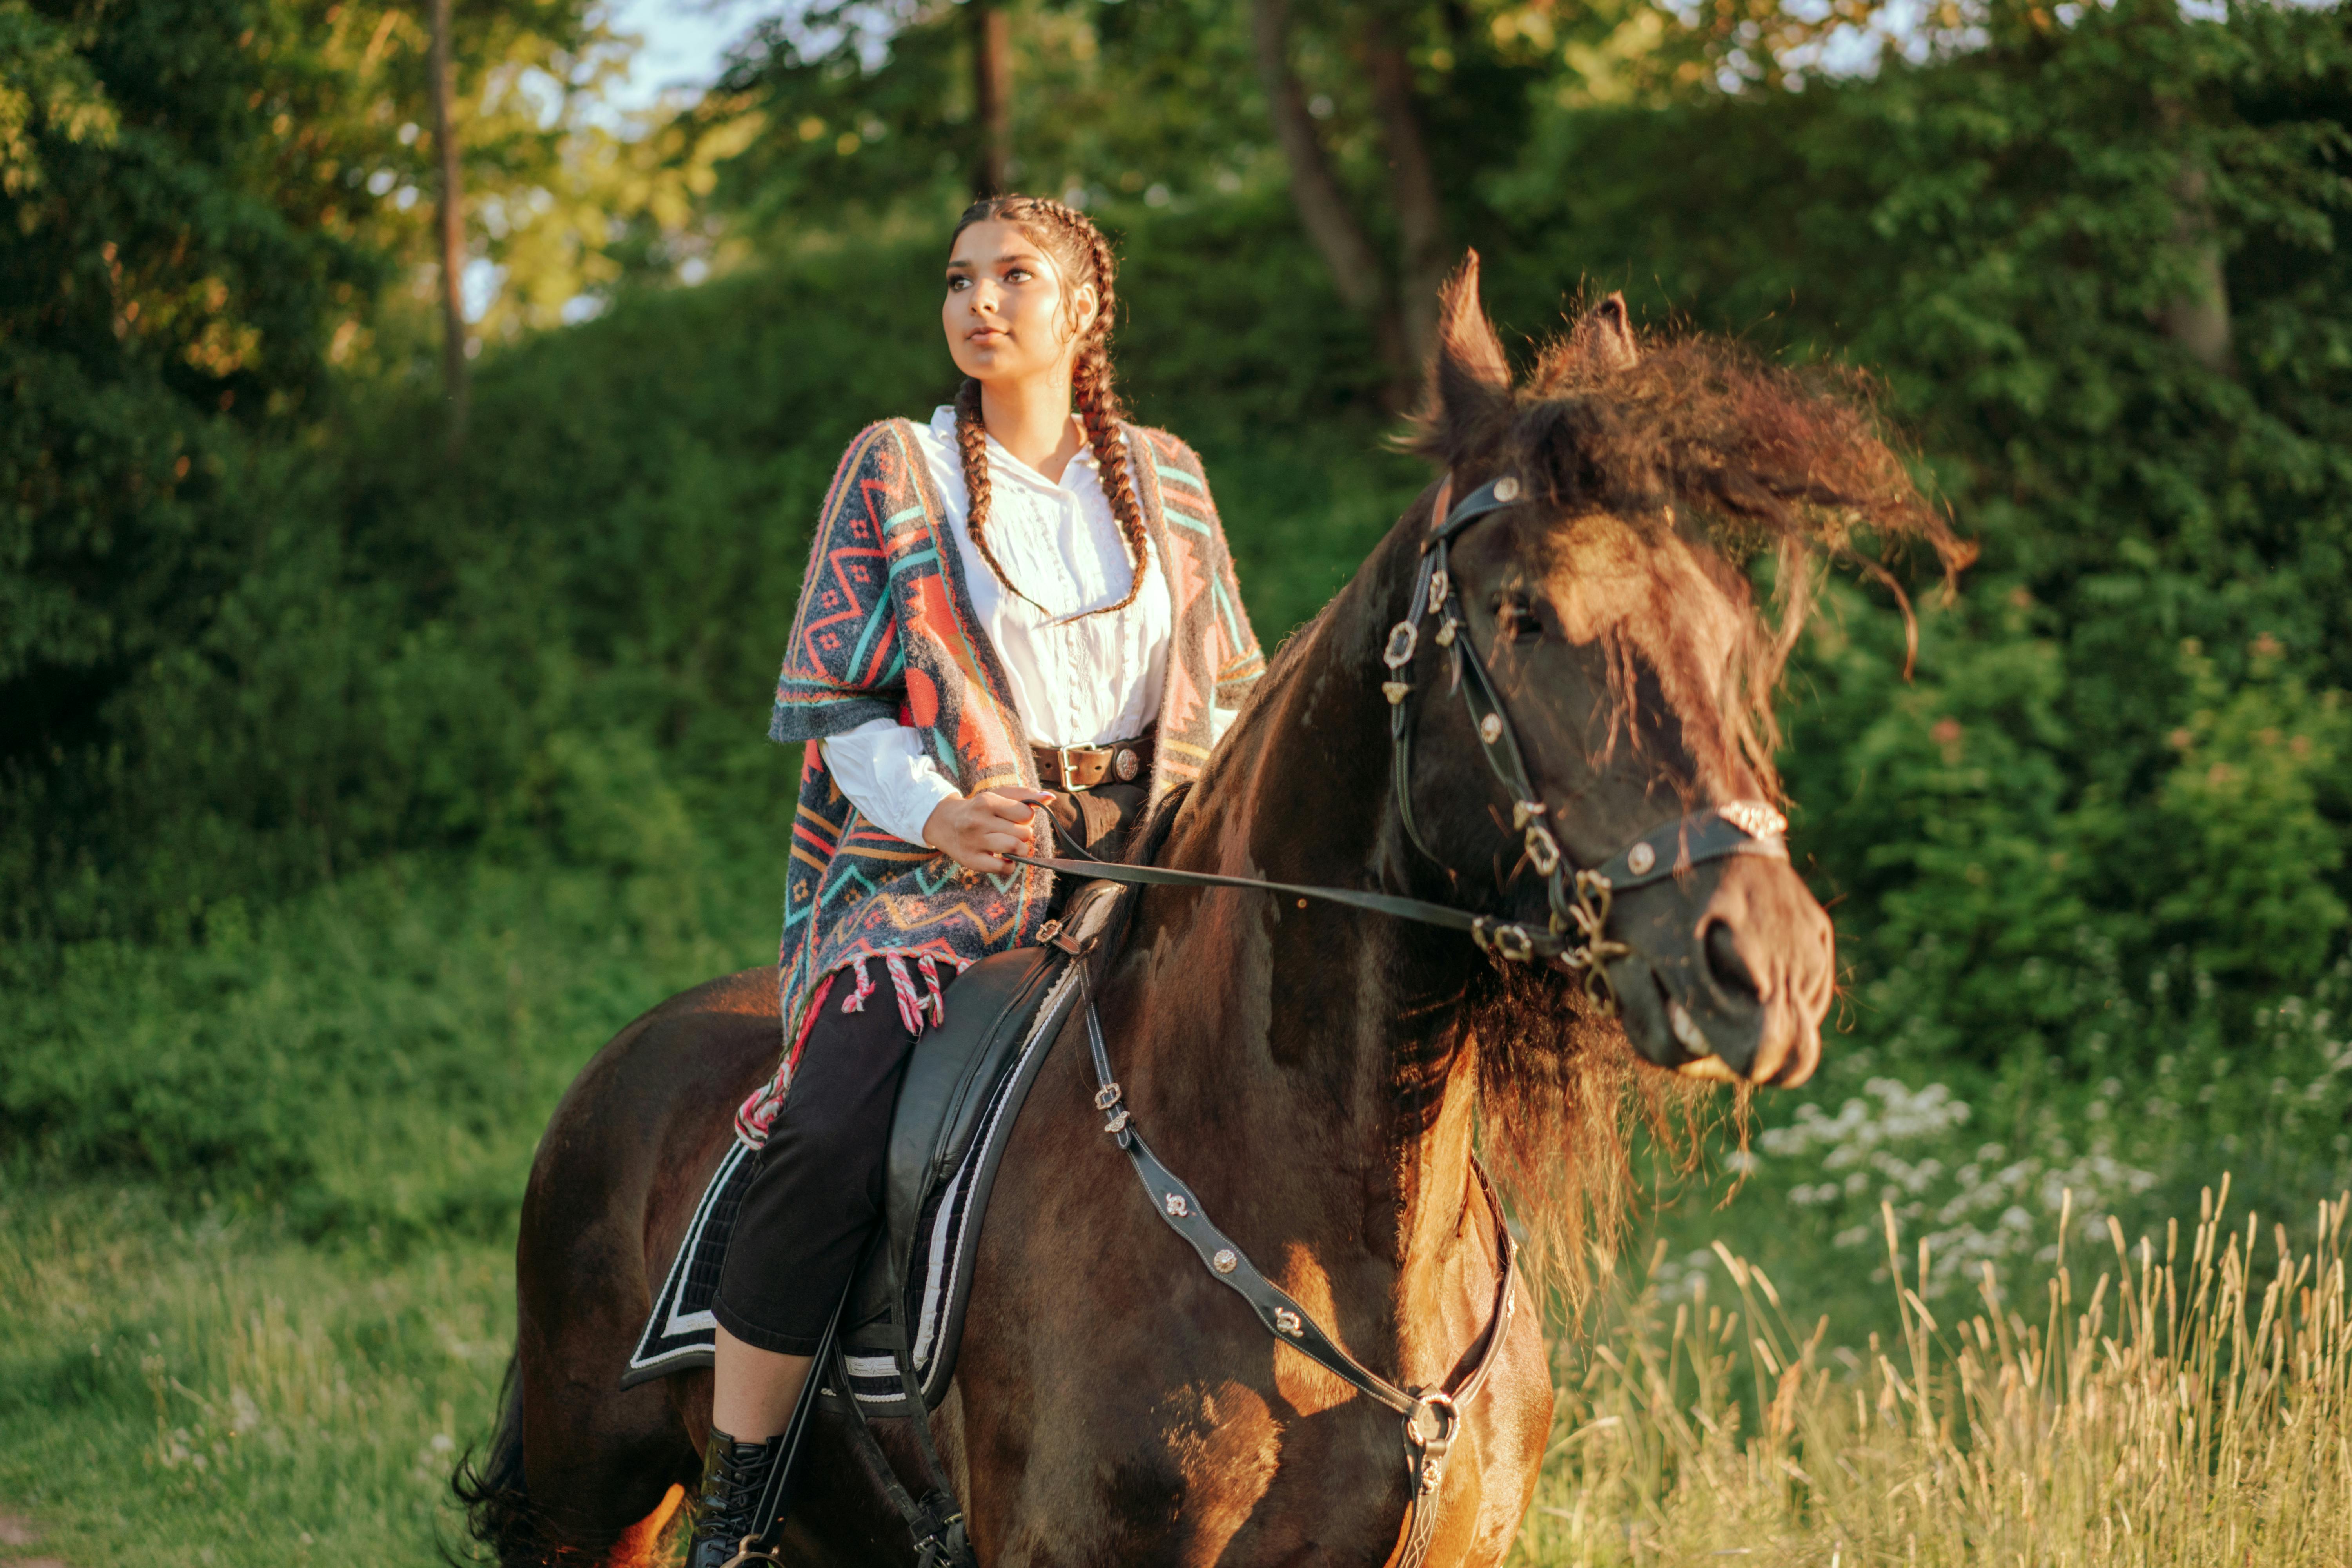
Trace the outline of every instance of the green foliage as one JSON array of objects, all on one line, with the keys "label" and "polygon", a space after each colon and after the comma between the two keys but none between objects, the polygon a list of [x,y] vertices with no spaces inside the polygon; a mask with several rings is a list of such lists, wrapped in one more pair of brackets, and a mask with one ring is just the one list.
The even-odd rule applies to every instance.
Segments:
[{"label": "green foliage", "polygon": [[[2136,982],[2179,955],[2243,999],[2308,986],[2343,945],[2341,838],[2352,811],[2328,762],[2333,698],[2352,683],[2345,551],[2352,493],[2352,286],[2341,241],[2352,235],[2352,44],[2341,13],[2239,7],[2225,23],[2187,22],[2168,6],[2122,5],[2056,28],[2039,12],[1990,11],[1986,47],[1921,68],[1893,64],[1876,79],[1677,109],[1556,112],[1531,157],[1493,187],[1514,236],[1496,289],[1527,320],[1553,287],[1543,260],[1574,256],[1598,279],[1769,347],[1850,357],[1884,375],[1888,410],[1916,437],[1961,529],[1985,549],[1958,607],[1927,612],[1916,682],[1904,684],[1894,614],[1851,595],[1797,669],[1788,775],[1822,891],[1834,897],[1870,1034],[1990,1062],[2020,1048],[2074,1053],[2098,1026],[2106,965]],[[2235,332],[2234,371],[2209,365],[2161,328],[2218,254]]]},{"label": "green foliage", "polygon": [[[39,1042],[0,1064],[0,1127],[8,1134],[5,1184],[14,1187],[62,1170],[111,1169],[157,1180],[184,1195],[266,1215],[296,1237],[360,1239],[391,1250],[504,1233],[520,1203],[520,1179],[546,1116],[581,1064],[625,1020],[698,980],[772,961],[773,853],[724,858],[692,841],[665,843],[623,789],[642,783],[602,754],[583,760],[570,828],[606,862],[593,869],[452,865],[446,858],[403,858],[258,911],[231,897],[190,913],[190,939],[170,944],[83,941],[37,977],[7,973],[12,1038]],[[651,850],[660,857],[637,872],[617,867]]]},{"label": "green foliage", "polygon": [[[1492,68],[1525,147],[1482,144],[1468,119],[1438,133],[1462,227],[1487,249],[1490,300],[1507,323],[1543,331],[1577,274],[1791,355],[1843,354],[1880,369],[1887,403],[1984,559],[1948,606],[1924,579],[1918,674],[1905,679],[1899,615],[1879,588],[1840,584],[1795,673],[1789,755],[1800,853],[1842,923],[1856,1071],[2031,1063],[2073,1084],[2212,1049],[2323,981],[2345,947],[2346,524],[2352,328],[2342,258],[2352,53],[2340,15],[2248,9],[2210,24],[2126,5],[2061,27],[1999,12],[1985,48],[1842,84],[1662,99],[1653,60],[1642,93],[1569,92],[1523,35],[1423,38],[1429,73]],[[486,356],[463,462],[437,464],[438,413],[399,382],[325,368],[398,235],[332,238],[315,174],[278,184],[247,152],[284,95],[347,79],[191,26],[184,47],[219,54],[211,121],[120,64],[138,41],[8,10],[26,87],[5,110],[42,171],[14,200],[37,219],[2,265],[32,268],[75,210],[37,205],[167,148],[236,196],[245,227],[126,230],[115,259],[155,328],[121,334],[83,283],[22,309],[17,403],[18,483],[9,730],[0,858],[15,931],[11,988],[46,986],[157,939],[205,952],[220,906],[259,909],[415,851],[612,881],[615,921],[654,921],[711,864],[756,865],[782,815],[791,769],[760,731],[814,507],[845,438],[868,418],[926,411],[952,384],[930,328],[940,242],[958,201],[955,125],[917,107],[959,68],[949,19],[920,20],[870,60],[848,36],[793,45],[667,144],[683,170],[757,106],[771,130],[730,164],[709,229],[768,237],[769,258],[695,289],[622,289],[602,319]],[[1129,13],[1054,12],[1028,36],[1032,115],[1067,104],[1065,129],[1024,125],[1035,157],[1067,158],[1126,251],[1122,374],[1139,416],[1183,432],[1208,458],[1261,628],[1276,638],[1319,606],[1425,477],[1381,446],[1382,367],[1253,153],[1241,40],[1209,14],[1155,0]],[[144,1152],[96,1106],[133,1080],[121,1064],[5,1068],[0,1126],[73,1160],[319,1186],[311,1157],[234,1111],[266,1072],[197,1065],[215,1042],[165,1058],[228,1121]],[[1196,179],[1160,178],[1105,106],[1124,95],[1187,127]],[[2220,257],[2235,363],[2209,363],[2168,327]],[[1190,107],[1166,42],[1190,28],[1223,65]],[[262,279],[277,290],[263,305],[183,310],[203,278]],[[899,101],[907,120],[843,153],[836,119]],[[197,377],[187,343],[241,343],[235,368]],[[54,257],[68,280],[89,271],[80,229]]]}]

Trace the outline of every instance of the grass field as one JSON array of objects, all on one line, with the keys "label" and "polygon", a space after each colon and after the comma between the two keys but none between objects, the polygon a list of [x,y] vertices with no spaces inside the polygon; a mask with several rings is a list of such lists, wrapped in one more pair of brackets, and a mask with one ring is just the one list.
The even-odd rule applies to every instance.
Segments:
[{"label": "grass field", "polygon": [[[46,1107],[50,1136],[9,1152],[0,1194],[0,1563],[430,1563],[464,1543],[446,1489],[452,1461],[487,1426],[509,1341],[512,1210],[537,1129],[572,1070],[621,1020],[697,977],[761,961],[768,920],[758,866],[698,869],[691,891],[554,868],[404,864],[352,878],[276,912],[199,911],[184,948],[90,948],[11,978],[7,1006],[42,1058],[8,1078],[15,1110]],[[2292,1040],[2252,1063],[2252,1100],[2199,1094],[2269,1175],[2250,1209],[2219,1193],[2168,1231],[2158,1209],[2219,1142],[2211,1121],[2098,1134],[2136,1119],[2032,1083],[2035,1120],[1993,1083],[1906,1087],[1856,1067],[1817,1096],[1763,1100],[1750,1154],[1717,1150],[1713,1171],[1652,1193],[1639,1240],[1611,1266],[1578,1333],[1554,1332],[1561,1422],[1517,1561],[1531,1568],[1594,1564],[2337,1564],[2352,1561],[2352,1334],[2345,1296],[2342,1209],[2280,1199],[2338,1174],[2339,1070],[2324,1026],[2310,1037],[2312,1082],[2291,1084]]]}]

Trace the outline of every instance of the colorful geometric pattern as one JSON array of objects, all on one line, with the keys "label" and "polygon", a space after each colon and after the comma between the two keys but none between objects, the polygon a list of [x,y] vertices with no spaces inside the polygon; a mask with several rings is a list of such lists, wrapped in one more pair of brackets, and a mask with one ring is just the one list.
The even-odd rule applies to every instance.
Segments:
[{"label": "colorful geometric pattern", "polygon": [[[785,1041],[800,1039],[802,1016],[818,983],[836,970],[877,957],[959,972],[983,956],[1033,942],[1052,889],[1052,873],[1027,868],[998,877],[968,872],[929,847],[908,844],[866,820],[832,781],[815,741],[881,717],[915,728],[962,790],[1037,784],[1033,758],[994,648],[981,632],[944,509],[906,420],[869,426],[848,447],[825,499],[779,681],[770,738],[806,743],[790,854],[780,960]],[[1138,498],[1169,582],[1174,616],[1150,785],[1152,800],[1200,773],[1210,752],[1212,703],[1234,709],[1264,668],[1201,464],[1188,446],[1162,431],[1127,426]],[[792,1067],[754,1100],[780,1101]]]}]

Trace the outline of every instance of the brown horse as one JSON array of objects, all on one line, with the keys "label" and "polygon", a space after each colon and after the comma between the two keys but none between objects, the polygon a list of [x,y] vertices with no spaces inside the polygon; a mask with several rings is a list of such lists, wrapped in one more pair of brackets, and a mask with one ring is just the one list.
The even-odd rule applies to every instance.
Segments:
[{"label": "brown horse", "polygon": [[[1833,980],[1831,923],[1786,860],[1738,855],[1624,894],[1611,913],[1612,1020],[1563,968],[1506,964],[1457,934],[1250,891],[1149,890],[1098,998],[1134,1121],[1235,1242],[1362,1363],[1402,1386],[1442,1385],[1476,1353],[1494,1317],[1498,1247],[1471,1164],[1478,1139],[1535,1247],[1573,1268],[1573,1237],[1607,1240],[1618,1208],[1625,1102],[1644,1087],[1635,1059],[1748,1082],[1797,1083],[1814,1068]],[[1451,562],[1466,637],[1489,665],[1567,858],[1587,868],[1697,805],[1774,798],[1769,702],[1816,565],[1857,521],[1954,550],[1854,400],[1699,342],[1638,354],[1619,300],[1603,302],[1517,386],[1476,300],[1475,258],[1451,288],[1419,448],[1448,470],[1455,494],[1507,473],[1526,499],[1456,540]],[[1004,1160],[985,1223],[955,1385],[932,1421],[982,1561],[992,1564],[1366,1564],[1391,1560],[1408,1500],[1396,1416],[1272,1339],[1155,1214],[1101,1125],[1087,1053],[1066,1046],[1044,1066]],[[696,1469],[711,1394],[707,1372],[621,1391],[621,1371],[742,1095],[772,1068],[780,1040],[772,970],[709,982],[631,1024],[587,1067],[558,1109],[530,1173],[519,1250],[520,1339],[504,1420],[469,1495],[476,1530],[508,1562],[638,1560]],[[1424,645],[1408,789],[1428,855],[1408,843],[1394,795],[1383,646],[1411,599],[1433,500],[1425,495],[1322,615],[1286,644],[1169,828],[1160,865],[1307,884],[1381,889],[1541,926],[1546,893],[1437,656]],[[1507,1552],[1533,1489],[1553,1407],[1538,1316],[1523,1286],[1515,1318],[1445,1469],[1431,1564],[1494,1564]],[[812,1428],[790,1551],[810,1565],[907,1561],[906,1537],[827,1416]],[[1779,619],[1764,616],[1733,555],[1760,543],[1778,552]]]}]

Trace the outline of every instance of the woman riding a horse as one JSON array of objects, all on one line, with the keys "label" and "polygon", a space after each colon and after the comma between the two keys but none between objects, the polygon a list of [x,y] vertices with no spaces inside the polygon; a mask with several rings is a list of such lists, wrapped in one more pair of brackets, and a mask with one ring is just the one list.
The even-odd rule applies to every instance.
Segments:
[{"label": "woman riding a horse", "polygon": [[[1771,701],[1825,559],[1854,556],[1855,534],[1923,542],[1951,572],[1968,552],[1925,505],[1850,377],[1776,368],[1706,338],[1642,344],[1612,296],[1515,369],[1479,304],[1475,256],[1447,288],[1415,447],[1439,471],[1325,610],[1261,665],[1196,459],[1172,438],[1116,421],[1101,346],[1112,303],[1109,257],[1081,216],[1044,202],[975,207],[951,247],[945,327],[968,382],[955,413],[873,427],[850,450],[826,503],[779,696],[776,735],[810,744],[791,847],[782,965],[706,982],[632,1022],[581,1071],[541,1141],[520,1215],[517,1352],[497,1433],[459,1489],[502,1564],[649,1565],[709,1429],[697,1568],[720,1561],[876,1213],[874,1179],[898,1063],[954,998],[950,976],[980,955],[1037,940],[1054,886],[1008,857],[1044,847],[1033,808],[1099,842],[1152,795],[1150,887],[1088,986],[1090,1026],[1042,1046],[973,1243],[961,1344],[943,1401],[872,1433],[894,1467],[936,1447],[974,1559],[993,1568],[1284,1568],[1347,1563],[1496,1568],[1511,1550],[1549,1440],[1554,1399],[1532,1276],[1609,1244],[1629,1184],[1624,1113],[1670,1076],[1792,1085],[1814,1070],[1836,976],[1831,922],[1783,847]],[[779,1561],[807,1568],[916,1563],[919,1548],[841,1411],[816,1413]],[[648,1311],[737,1136],[767,1140],[723,1268],[717,1372],[627,1377]],[[1749,562],[1770,554],[1769,603]]]},{"label": "woman riding a horse", "polygon": [[941,318],[952,359],[967,377],[953,408],[868,427],[849,447],[825,500],[778,687],[771,738],[807,744],[788,872],[779,999],[790,1048],[773,1080],[742,1106],[737,1129],[761,1153],[731,1235],[718,1295],[715,1388],[689,1568],[715,1568],[765,1521],[751,1517],[820,1340],[881,1216],[884,1158],[897,1087],[918,1036],[945,1016],[956,974],[985,955],[1034,942],[1055,901],[1053,874],[1003,858],[1043,851],[1041,806],[1084,845],[1115,837],[1154,796],[1195,775],[1263,667],[1198,458],[1172,436],[1124,424],[1109,361],[1116,267],[1108,244],[1087,216],[1055,201],[1003,195],[968,207],[951,240]]}]

